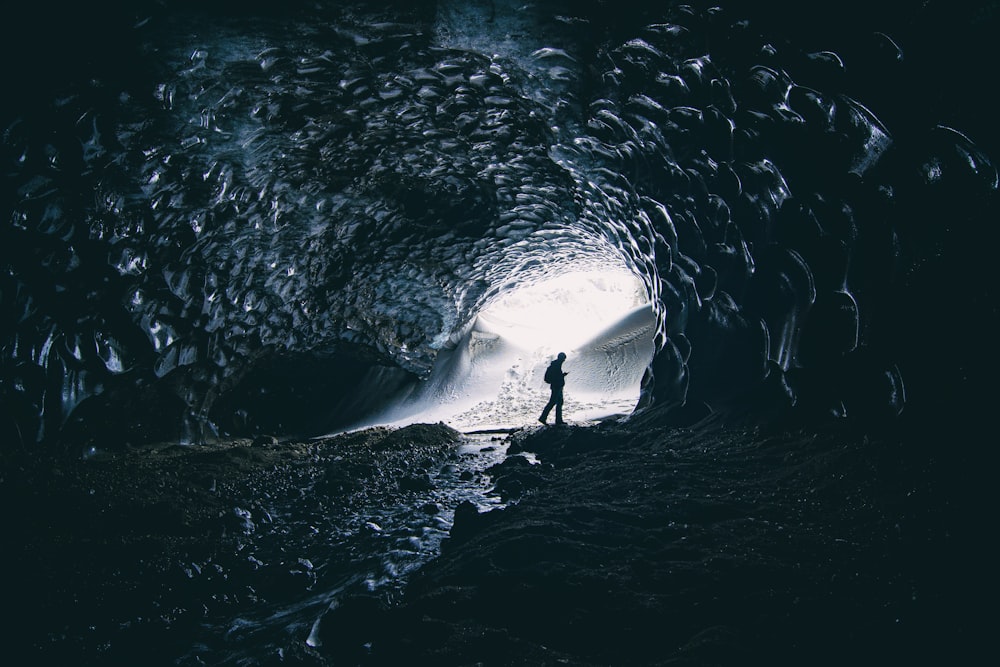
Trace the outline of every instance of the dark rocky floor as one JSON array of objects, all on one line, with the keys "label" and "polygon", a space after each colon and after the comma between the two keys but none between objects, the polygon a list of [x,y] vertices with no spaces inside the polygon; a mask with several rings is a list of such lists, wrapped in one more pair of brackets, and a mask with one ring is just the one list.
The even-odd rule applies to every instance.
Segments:
[{"label": "dark rocky floor", "polygon": [[[461,505],[442,554],[412,576],[402,600],[355,592],[340,598],[322,618],[314,646],[306,645],[306,633],[292,633],[279,653],[241,645],[242,658],[224,664],[371,665],[767,665],[969,664],[987,637],[996,613],[981,610],[994,589],[980,535],[986,527],[975,473],[963,489],[958,463],[897,435],[876,437],[842,428],[771,430],[706,421],[686,429],[647,424],[527,429],[510,436],[507,459],[488,471],[507,508],[480,513],[470,504]],[[200,447],[161,446],[71,461],[5,454],[0,485],[5,516],[3,560],[4,598],[13,618],[5,623],[3,645],[16,664],[213,664],[179,659],[202,624],[283,598],[310,595],[331,585],[323,567],[293,567],[303,537],[295,526],[318,526],[340,507],[398,496],[429,483],[426,471],[449,455],[458,434],[445,427],[419,425],[396,431],[381,429],[310,442],[236,441]],[[274,554],[247,559],[248,522],[267,523]],[[296,511],[285,518],[267,514],[277,497]]]},{"label": "dark rocky floor", "polygon": [[974,526],[933,461],[894,438],[878,439],[843,429],[780,431],[703,424],[688,429],[545,429],[514,435],[509,452],[532,451],[542,462],[536,466],[515,455],[492,471],[500,492],[519,501],[504,509],[481,514],[461,507],[444,554],[413,579],[404,604],[387,610],[369,600],[349,601],[323,619],[326,652],[346,663],[394,664],[755,665],[835,665],[942,664],[973,657],[986,629],[969,587],[986,583],[966,553]]},{"label": "dark rocky floor", "polygon": [[[5,604],[15,612],[3,626],[2,644],[8,654],[43,664],[171,664],[189,649],[202,624],[217,623],[281,601],[312,595],[348,563],[350,554],[329,556],[329,562],[299,562],[302,554],[323,552],[328,533],[343,529],[342,514],[354,507],[376,505],[428,485],[428,467],[452,454],[458,433],[442,425],[416,425],[401,430],[375,429],[315,441],[237,440],[199,446],[153,445],[118,454],[97,453],[86,459],[56,459],[7,453],[0,468],[0,502],[6,510],[2,562]],[[283,516],[274,515],[274,507],[294,508]]]}]

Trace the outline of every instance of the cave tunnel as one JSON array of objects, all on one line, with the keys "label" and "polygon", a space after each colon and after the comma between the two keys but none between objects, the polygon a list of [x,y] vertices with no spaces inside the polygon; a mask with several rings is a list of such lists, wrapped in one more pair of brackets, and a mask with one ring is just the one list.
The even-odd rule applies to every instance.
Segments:
[{"label": "cave tunnel", "polygon": [[[6,96],[1,112],[0,434],[5,484],[30,486],[25,460],[98,461],[154,446],[180,457],[234,443],[282,443],[315,453],[330,436],[387,438],[362,453],[351,474],[370,481],[398,442],[387,434],[414,424],[442,424],[462,432],[530,434],[548,394],[541,373],[556,353],[566,352],[568,435],[540,432],[533,445],[567,469],[579,464],[570,445],[602,452],[618,479],[641,479],[653,456],[679,456],[672,446],[648,444],[668,429],[679,442],[706,423],[751,432],[765,443],[752,454],[766,460],[771,434],[793,434],[797,444],[725,493],[761,493],[755,478],[793,487],[809,470],[892,470],[939,493],[922,509],[939,531],[927,552],[962,570],[949,553],[974,547],[972,532],[995,455],[988,445],[998,365],[996,283],[990,274],[997,244],[997,135],[989,83],[997,4],[926,2],[905,11],[853,1],[805,10],[794,3],[506,2],[247,2],[163,0],[51,15],[40,5],[3,28]],[[826,448],[807,465],[795,462],[828,427],[854,442],[896,442],[887,454]],[[349,584],[337,580],[323,613],[368,629],[395,615],[369,599],[339,616],[332,601]],[[272,515],[246,503],[225,510],[224,536],[259,534]],[[422,462],[441,454],[428,445],[398,470],[400,493],[428,492],[433,480]],[[505,462],[510,494],[554,473],[541,455]],[[373,489],[330,473],[301,496],[356,493],[371,505],[388,502]],[[614,436],[646,457],[624,473],[599,443]],[[466,510],[466,522],[506,549],[505,523]],[[350,533],[373,543],[391,531],[357,511]],[[747,452],[745,442],[719,437],[699,465]],[[420,505],[450,529],[458,495]],[[580,525],[615,515],[617,498],[604,507],[566,510]],[[596,643],[576,654],[564,635],[567,661],[613,659]],[[315,582],[324,576],[303,556],[288,577]],[[205,559],[179,567],[192,582],[210,567]],[[736,539],[729,536],[704,565],[715,568]],[[728,479],[724,466],[690,484]],[[704,510],[705,523],[743,520]],[[975,632],[964,626],[950,629],[959,642]],[[172,515],[165,524],[182,533],[188,524]],[[683,562],[686,544],[663,551]],[[966,603],[941,592],[937,602]]]},{"label": "cave tunnel", "polygon": [[[319,9],[326,28],[279,46],[269,46],[301,20],[300,10],[249,20],[240,39],[223,29],[174,40],[198,12],[158,10],[128,37],[156,51],[133,70],[98,49],[93,67],[106,67],[103,81],[65,82],[57,105],[38,93],[42,114],[10,114],[3,141],[8,172],[4,287],[4,433],[25,447],[40,442],[78,448],[97,437],[107,446],[159,438],[196,442],[221,435],[314,434],[361,422],[425,382],[440,354],[470,343],[481,310],[510,292],[567,273],[621,269],[640,280],[653,318],[653,353],[639,405],[717,410],[741,401],[760,383],[777,389],[774,400],[825,415],[898,416],[908,400],[929,400],[949,369],[926,363],[922,300],[949,298],[968,277],[945,261],[979,232],[978,203],[995,191],[996,173],[987,156],[959,129],[877,91],[859,102],[849,92],[868,92],[873,76],[897,76],[902,49],[881,32],[844,57],[871,58],[857,75],[832,51],[780,51],[739,22],[681,7],[672,22],[643,28],[644,11],[630,18],[639,38],[595,37],[559,13],[502,11],[487,23],[470,21],[482,8],[430,3],[410,10],[415,31],[385,22],[368,25],[345,9]],[[534,31],[559,28],[557,47],[503,38],[513,30]],[[706,38],[723,44],[705,55]]]}]

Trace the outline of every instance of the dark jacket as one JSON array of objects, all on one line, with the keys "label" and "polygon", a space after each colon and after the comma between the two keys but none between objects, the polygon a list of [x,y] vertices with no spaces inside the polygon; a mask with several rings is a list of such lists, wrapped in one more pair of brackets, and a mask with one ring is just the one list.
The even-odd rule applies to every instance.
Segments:
[{"label": "dark jacket", "polygon": [[554,388],[559,388],[565,386],[565,374],[562,370],[562,361],[558,359],[552,361],[546,371],[545,376],[546,381]]}]

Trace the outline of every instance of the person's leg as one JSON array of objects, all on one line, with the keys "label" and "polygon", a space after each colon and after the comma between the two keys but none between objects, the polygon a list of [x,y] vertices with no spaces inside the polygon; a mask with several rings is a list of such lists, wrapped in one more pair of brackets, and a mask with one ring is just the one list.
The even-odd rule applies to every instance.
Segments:
[{"label": "person's leg", "polygon": [[539,419],[540,422],[545,423],[549,414],[551,410],[556,404],[556,391],[553,387],[550,398],[543,411]]},{"label": "person's leg", "polygon": [[559,388],[557,396],[554,397],[555,401],[556,419],[556,424],[560,424],[564,423],[562,418],[563,396],[562,388]]}]

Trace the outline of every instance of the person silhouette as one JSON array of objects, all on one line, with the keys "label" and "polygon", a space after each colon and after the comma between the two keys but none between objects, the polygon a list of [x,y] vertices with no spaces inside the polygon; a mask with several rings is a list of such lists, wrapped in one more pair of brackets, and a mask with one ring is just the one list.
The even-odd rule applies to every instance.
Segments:
[{"label": "person silhouette", "polygon": [[547,425],[547,417],[554,406],[556,418],[555,424],[560,425],[565,423],[562,418],[563,394],[563,390],[565,383],[565,376],[569,373],[562,371],[562,364],[566,358],[566,354],[560,352],[555,360],[552,361],[547,368],[543,379],[550,384],[551,393],[550,398],[543,411],[538,421]]}]

